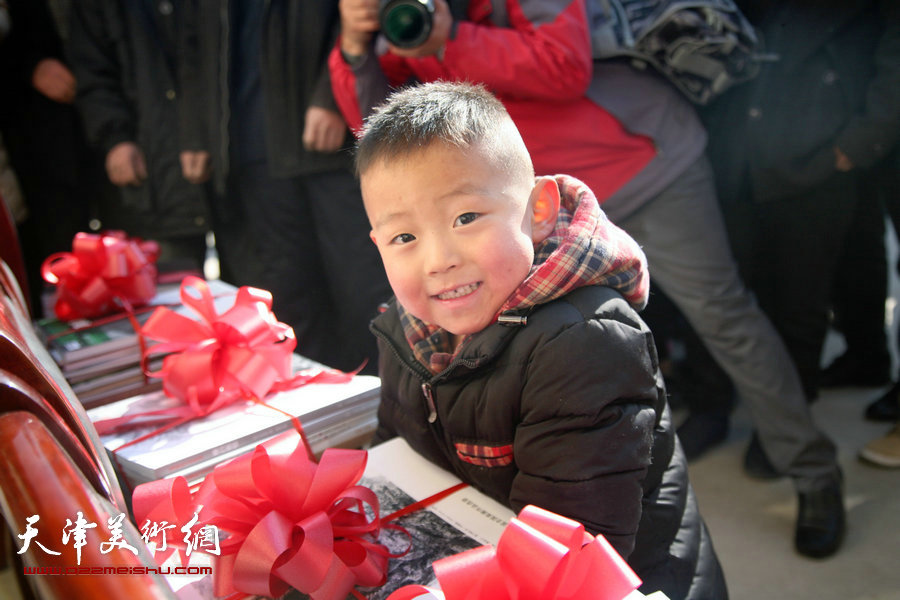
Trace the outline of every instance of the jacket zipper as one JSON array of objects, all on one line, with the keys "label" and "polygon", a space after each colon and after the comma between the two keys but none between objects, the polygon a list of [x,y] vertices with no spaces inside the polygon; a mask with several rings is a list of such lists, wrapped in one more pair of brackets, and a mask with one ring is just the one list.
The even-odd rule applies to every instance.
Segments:
[{"label": "jacket zipper", "polygon": [[437,418],[437,413],[434,401],[432,387],[429,382],[424,382],[421,387],[429,409],[428,422],[432,424],[436,422]]},{"label": "jacket zipper", "polygon": [[[410,363],[403,358],[390,337],[377,328],[371,329],[375,335],[385,341],[396,359],[422,381],[421,388],[428,410],[427,422],[433,426],[438,420],[438,416],[434,397],[433,384],[440,380],[443,376],[457,366],[462,365],[472,368],[477,367],[479,360],[457,358],[443,371],[436,375],[432,375]],[[515,319],[513,324],[524,325],[525,321],[524,316],[521,320]]]}]

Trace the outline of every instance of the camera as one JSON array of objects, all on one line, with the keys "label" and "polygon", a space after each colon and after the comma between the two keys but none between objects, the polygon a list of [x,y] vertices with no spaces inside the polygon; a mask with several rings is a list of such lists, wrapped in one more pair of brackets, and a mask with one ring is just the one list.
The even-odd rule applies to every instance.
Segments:
[{"label": "camera", "polygon": [[381,0],[378,13],[381,31],[390,43],[397,47],[404,48],[414,48],[425,42],[431,33],[433,22],[434,8],[434,0]]}]

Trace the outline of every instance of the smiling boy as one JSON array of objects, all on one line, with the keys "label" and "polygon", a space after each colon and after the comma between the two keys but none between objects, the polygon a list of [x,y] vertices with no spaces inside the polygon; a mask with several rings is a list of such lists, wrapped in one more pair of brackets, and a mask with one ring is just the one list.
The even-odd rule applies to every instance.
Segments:
[{"label": "smiling boy", "polygon": [[366,211],[396,299],[371,325],[379,341],[382,391],[377,442],[400,434],[422,455],[517,511],[531,503],[582,522],[590,532],[603,534],[644,581],[643,591],[662,591],[672,598],[727,598],[724,578],[689,484],[684,457],[673,432],[652,336],[635,311],[646,304],[648,279],[643,254],[633,240],[607,220],[591,191],[568,176],[535,177],[527,149],[502,104],[482,87],[456,83],[432,83],[400,90],[368,119],[358,144],[357,163]]}]

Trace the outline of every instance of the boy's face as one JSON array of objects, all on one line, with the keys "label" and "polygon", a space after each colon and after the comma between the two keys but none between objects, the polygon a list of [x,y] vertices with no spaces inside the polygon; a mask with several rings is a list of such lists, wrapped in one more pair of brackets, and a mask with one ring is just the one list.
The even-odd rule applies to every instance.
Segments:
[{"label": "boy's face", "polygon": [[400,304],[421,320],[439,326],[457,336],[477,332],[491,324],[500,307],[528,275],[534,258],[533,213],[530,197],[534,183],[530,176],[514,176],[500,168],[478,147],[461,149],[441,143],[434,143],[424,151],[388,161],[376,161],[361,177],[361,187],[367,213],[373,228],[371,235],[379,250],[390,282]]}]

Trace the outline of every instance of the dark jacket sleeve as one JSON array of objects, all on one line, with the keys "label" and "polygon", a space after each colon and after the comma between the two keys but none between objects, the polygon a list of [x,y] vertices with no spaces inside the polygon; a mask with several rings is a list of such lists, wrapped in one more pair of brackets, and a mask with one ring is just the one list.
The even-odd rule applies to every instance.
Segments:
[{"label": "dark jacket sleeve", "polygon": [[127,98],[125,88],[128,68],[120,44],[123,36],[121,16],[110,12],[116,10],[118,4],[97,0],[82,0],[72,4],[70,26],[69,54],[73,71],[77,81],[76,105],[82,117],[89,142],[105,154],[119,142],[136,140],[136,117]]},{"label": "dark jacket sleeve", "polygon": [[572,325],[534,349],[522,396],[521,421],[515,433],[514,450],[518,472],[510,493],[510,505],[516,512],[527,504],[535,504],[581,521],[591,533],[602,533],[623,557],[628,557],[633,549],[640,519],[644,483],[650,463],[657,412],[656,361],[649,332],[637,324],[609,319],[598,319]]},{"label": "dark jacket sleeve", "polygon": [[182,8],[182,24],[179,34],[178,82],[181,95],[177,105],[179,129],[179,148],[183,151],[193,151],[208,150],[208,137],[205,127],[203,100],[203,87],[204,77],[201,71],[200,26],[201,28],[199,0],[184,0]]}]

